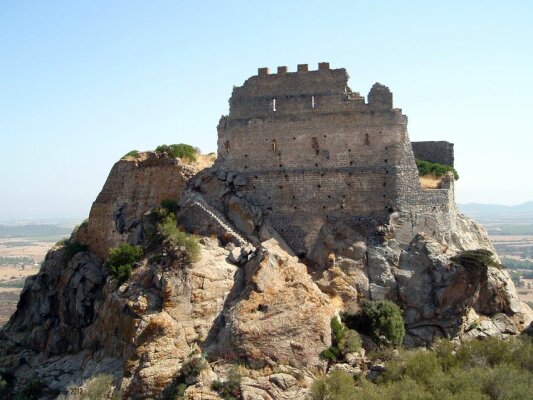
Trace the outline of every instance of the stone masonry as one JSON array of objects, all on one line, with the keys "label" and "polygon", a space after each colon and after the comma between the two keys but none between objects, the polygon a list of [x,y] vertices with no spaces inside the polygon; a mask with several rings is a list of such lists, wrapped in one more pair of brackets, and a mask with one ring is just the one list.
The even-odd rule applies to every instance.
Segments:
[{"label": "stone masonry", "polygon": [[452,166],[454,165],[454,147],[453,143],[442,141],[421,141],[417,142],[412,142],[413,151],[416,158],[436,163]]},{"label": "stone masonry", "polygon": [[390,214],[399,211],[434,215],[443,228],[451,230],[449,213],[455,210],[453,181],[448,181],[443,189],[423,190],[420,185],[412,147],[407,132],[407,118],[400,109],[393,107],[393,95],[387,86],[375,83],[368,94],[368,100],[348,87],[348,75],[346,69],[330,69],[329,63],[320,63],[317,71],[310,71],[307,65],[298,65],[297,72],[288,72],[286,67],[278,67],[278,74],[270,74],[268,69],[261,68],[240,87],[235,87],[229,101],[230,109],[229,115],[221,117],[218,127],[218,157],[215,165],[218,169],[239,174],[247,181],[241,188],[242,195],[262,209],[263,213],[297,254],[304,255],[314,245],[321,227],[328,221],[366,216],[378,225],[386,223]]}]

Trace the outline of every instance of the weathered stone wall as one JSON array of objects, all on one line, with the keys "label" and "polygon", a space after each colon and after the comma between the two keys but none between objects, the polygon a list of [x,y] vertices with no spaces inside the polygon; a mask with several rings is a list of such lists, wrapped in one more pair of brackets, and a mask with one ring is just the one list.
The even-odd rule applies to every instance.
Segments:
[{"label": "weathered stone wall", "polygon": [[368,101],[348,88],[348,75],[345,69],[329,69],[329,63],[320,63],[318,71],[308,71],[307,66],[299,66],[297,73],[288,73],[284,67],[278,69],[278,74],[270,74],[264,69],[246,81],[243,86],[234,88],[230,103],[230,114],[221,118],[218,128],[218,155],[216,166],[229,172],[237,172],[247,180],[241,188],[244,195],[261,208],[277,230],[298,254],[305,253],[313,244],[321,227],[327,220],[357,216],[368,216],[383,224],[391,212],[402,210],[445,214],[450,212],[453,201],[453,190],[448,189],[425,191],[420,186],[412,148],[407,133],[407,119],[399,109],[393,108],[393,96],[388,88],[376,82],[368,96]]},{"label": "weathered stone wall", "polygon": [[139,238],[131,237],[140,234],[140,224],[142,216],[151,209],[160,205],[162,200],[174,200],[179,201],[181,194],[187,182],[199,169],[194,165],[187,165],[179,159],[153,153],[142,153],[139,157],[119,160],[113,167],[100,193],[91,208],[88,223],[81,226],[76,235],[76,239],[88,245],[89,250],[101,258],[106,258],[110,247],[114,247],[125,241],[138,242]]},{"label": "weathered stone wall", "polygon": [[437,163],[453,166],[454,164],[454,144],[446,141],[420,141],[418,142],[411,142],[415,158]]}]

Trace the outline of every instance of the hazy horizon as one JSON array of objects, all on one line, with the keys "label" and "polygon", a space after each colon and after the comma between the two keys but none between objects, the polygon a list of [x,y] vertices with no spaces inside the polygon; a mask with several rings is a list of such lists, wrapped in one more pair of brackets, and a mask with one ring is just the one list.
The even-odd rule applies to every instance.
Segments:
[{"label": "hazy horizon", "polygon": [[298,63],[308,63],[312,70],[322,61],[330,62],[332,68],[346,68],[351,76],[349,87],[365,96],[376,80],[390,87],[394,95],[394,104],[408,116],[410,140],[446,140],[455,143],[456,167],[461,177],[456,186],[456,202],[515,205],[533,200],[533,186],[528,184],[532,167],[533,129],[527,122],[533,103],[532,3],[525,1],[500,1],[431,3],[420,1],[379,4],[357,1],[318,2],[320,1],[196,3],[118,1],[66,2],[53,1],[45,3],[16,2],[0,4],[0,76],[0,135],[2,186],[0,201],[0,221],[27,218],[50,218],[85,219],[113,164],[130,149],[149,150],[163,143],[188,143],[208,152],[216,150],[216,126],[221,115],[226,114],[233,85],[239,86],[259,68],[285,65],[294,72]]}]

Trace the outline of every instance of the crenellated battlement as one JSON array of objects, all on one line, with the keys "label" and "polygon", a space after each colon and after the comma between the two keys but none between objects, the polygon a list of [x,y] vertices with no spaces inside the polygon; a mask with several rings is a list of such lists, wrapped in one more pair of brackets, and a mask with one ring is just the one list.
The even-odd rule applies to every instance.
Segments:
[{"label": "crenellated battlement", "polygon": [[277,73],[271,74],[269,68],[263,67],[258,69],[258,74],[246,80],[242,86],[234,88],[230,102],[230,117],[235,120],[268,117],[274,117],[279,118],[285,116],[303,115],[307,113],[329,113],[341,110],[348,112],[390,112],[400,116],[401,112],[393,109],[392,94],[386,86],[375,84],[369,94],[367,103],[364,97],[350,89],[348,85],[349,76],[345,69],[331,69],[328,62],[320,62],[317,70],[309,70],[308,64],[298,64],[296,72],[289,72],[288,67],[284,66],[277,67]]},{"label": "crenellated battlement", "polygon": [[[271,75],[269,67],[259,67],[257,76],[262,76],[262,77]],[[298,64],[296,72],[290,72],[293,73],[306,72],[310,72],[308,64]],[[319,62],[318,65],[318,71],[326,71],[330,69],[330,64],[327,62]],[[289,73],[287,66],[277,66],[277,74],[282,74]]]}]

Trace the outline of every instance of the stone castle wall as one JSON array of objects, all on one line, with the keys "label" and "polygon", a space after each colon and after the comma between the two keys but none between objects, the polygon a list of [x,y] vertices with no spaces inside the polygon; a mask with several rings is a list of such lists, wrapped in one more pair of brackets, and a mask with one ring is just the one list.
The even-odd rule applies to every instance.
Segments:
[{"label": "stone castle wall", "polygon": [[240,188],[246,197],[261,208],[278,231],[296,252],[303,253],[314,244],[319,228],[329,219],[368,216],[383,224],[391,212],[406,209],[428,212],[448,212],[453,190],[448,189],[425,191],[421,189],[411,146],[407,133],[407,119],[399,109],[393,108],[392,94],[387,87],[375,83],[368,96],[368,101],[348,88],[348,75],[344,69],[329,69],[329,63],[320,63],[318,71],[309,71],[306,65],[299,65],[297,73],[288,73],[286,67],[280,67],[277,74],[269,74],[266,69],[260,69],[258,75],[248,79],[243,86],[234,88],[230,102],[230,114],[221,118],[218,128],[218,152],[217,167],[246,177],[246,183]]},{"label": "stone castle wall", "polygon": [[420,141],[418,142],[412,142],[412,147],[416,158],[436,163],[452,166],[454,165],[454,144],[446,141]]}]

